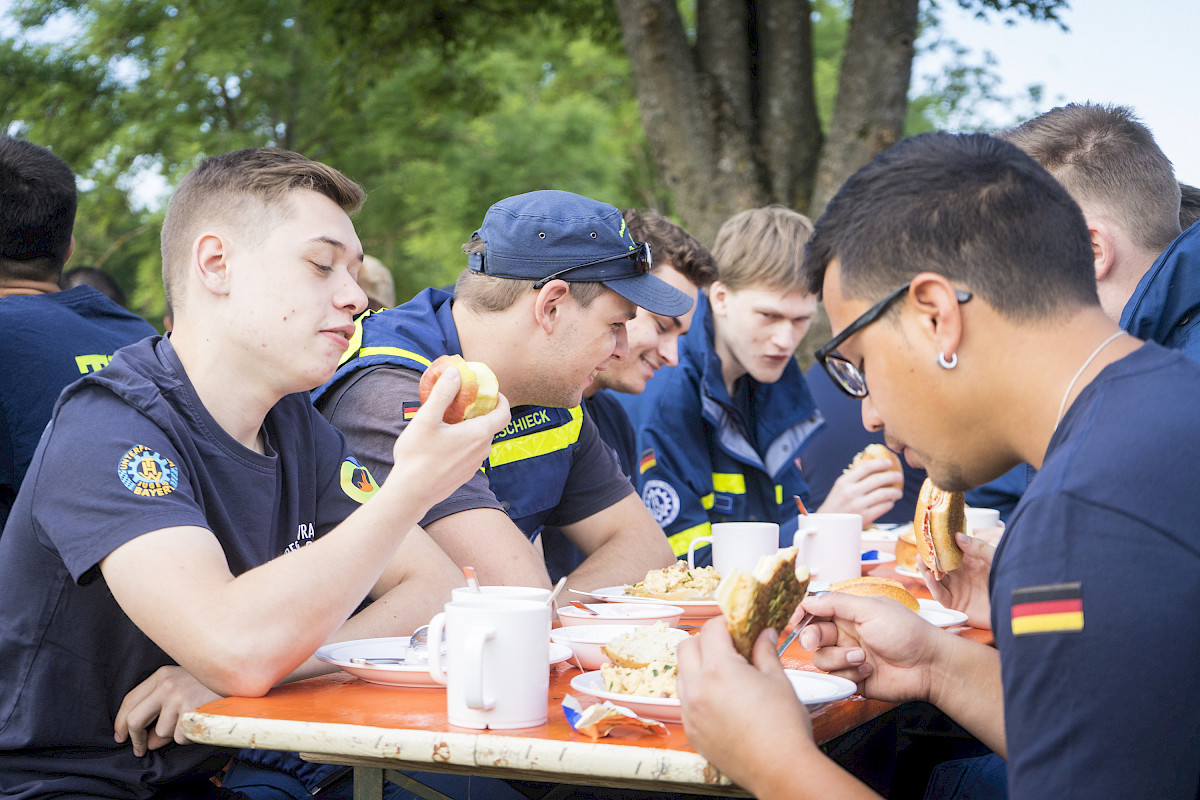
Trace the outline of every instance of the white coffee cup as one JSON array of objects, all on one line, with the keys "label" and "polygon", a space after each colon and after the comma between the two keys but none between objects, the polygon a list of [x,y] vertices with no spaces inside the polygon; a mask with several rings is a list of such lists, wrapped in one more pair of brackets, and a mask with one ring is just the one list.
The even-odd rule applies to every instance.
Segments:
[{"label": "white coffee cup", "polygon": [[695,551],[698,546],[707,542],[712,546],[712,564],[721,576],[731,575],[735,570],[750,573],[755,569],[761,556],[775,554],[778,550],[778,527],[777,523],[757,522],[712,523],[710,535],[695,537],[689,544],[687,560],[690,567],[695,567]]},{"label": "white coffee cup", "polygon": [[451,600],[430,622],[429,642],[441,641],[444,629],[447,649],[443,656],[439,648],[430,647],[429,673],[436,681],[446,685],[448,721],[453,725],[478,729],[503,729],[531,727],[545,724],[548,717],[550,607],[543,601],[497,599]]},{"label": "white coffee cup", "polygon": [[814,513],[800,516],[798,528],[793,541],[799,551],[798,563],[805,563],[816,581],[827,584],[861,576],[862,521],[860,515],[844,513]]},{"label": "white coffee cup", "polygon": [[480,586],[478,592],[469,587],[459,587],[452,589],[452,600],[523,600],[548,602],[551,592],[548,588],[498,585]]},{"label": "white coffee cup", "polygon": [[999,510],[990,508],[978,508],[970,507],[965,510],[968,532],[972,533],[977,530],[997,527],[1001,524]]}]

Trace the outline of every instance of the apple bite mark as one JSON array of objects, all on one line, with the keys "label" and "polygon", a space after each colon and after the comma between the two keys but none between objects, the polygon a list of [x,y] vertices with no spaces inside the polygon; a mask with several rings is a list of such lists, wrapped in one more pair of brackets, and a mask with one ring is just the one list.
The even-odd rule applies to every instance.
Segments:
[{"label": "apple bite mark", "polygon": [[498,405],[498,381],[491,369],[481,362],[467,362],[461,355],[442,355],[431,363],[422,376],[419,386],[419,398],[422,405],[426,402],[437,380],[447,369],[454,368],[460,373],[460,390],[444,412],[443,421],[452,424],[490,412]]}]

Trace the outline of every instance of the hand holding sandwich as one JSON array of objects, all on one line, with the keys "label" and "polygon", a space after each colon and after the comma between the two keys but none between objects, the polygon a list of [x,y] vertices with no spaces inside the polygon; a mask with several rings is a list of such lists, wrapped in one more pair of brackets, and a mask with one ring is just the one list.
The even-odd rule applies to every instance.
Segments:
[{"label": "hand holding sandwich", "polygon": [[[688,743],[738,785],[760,798],[877,798],[872,791],[828,758],[815,746],[810,715],[798,698],[774,651],[778,633],[771,628],[756,639],[751,664],[738,652],[722,617],[707,621],[700,632],[678,646],[679,673],[677,687]],[[804,781],[797,783],[796,774],[804,775]]]},{"label": "hand holding sandwich", "polygon": [[934,579],[933,574],[921,560],[917,558],[917,567],[934,600],[945,606],[967,614],[967,624],[978,629],[991,630],[988,582],[995,546],[982,539],[959,533],[955,538],[963,553],[961,564],[957,569],[943,576],[941,581]]},{"label": "hand holding sandwich", "polygon": [[852,513],[861,515],[864,528],[868,527],[877,519],[888,512],[903,495],[903,471],[898,456],[882,445],[872,444],[859,453],[838,479],[834,483],[825,499],[817,511],[821,513]]}]

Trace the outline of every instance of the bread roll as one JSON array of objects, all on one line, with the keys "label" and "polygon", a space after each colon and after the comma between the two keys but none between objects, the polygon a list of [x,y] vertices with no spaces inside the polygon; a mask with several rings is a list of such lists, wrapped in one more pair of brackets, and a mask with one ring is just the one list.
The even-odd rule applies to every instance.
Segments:
[{"label": "bread roll", "polygon": [[835,583],[830,586],[830,591],[862,596],[881,596],[888,597],[901,603],[914,612],[919,612],[920,608],[919,602],[900,582],[890,579],[872,576],[864,576]]},{"label": "bread roll", "polygon": [[948,492],[934,485],[927,477],[919,495],[914,518],[914,527],[919,557],[930,570],[936,580],[940,580],[946,573],[955,569],[961,564],[963,554],[955,539],[955,533],[966,532],[965,503],[963,492]]},{"label": "bread roll", "polygon": [[747,660],[751,660],[754,643],[762,632],[770,627],[781,633],[806,594],[810,576],[807,566],[796,565],[797,547],[780,549],[776,554],[761,557],[753,574],[736,572],[722,580],[716,594],[717,600],[736,648]]},{"label": "bread roll", "polygon": [[649,626],[637,626],[635,630],[616,637],[601,647],[602,651],[615,666],[630,668],[644,668],[652,663],[669,664],[677,664],[676,649],[679,643],[688,638],[689,634],[685,631],[677,628],[670,628],[662,621]]},{"label": "bread roll", "polygon": [[[893,463],[893,469],[902,473],[902,464],[898,455],[883,445],[873,442],[857,454],[846,469],[852,469],[864,462],[869,460],[888,459]],[[891,485],[903,488],[903,475]]]},{"label": "bread roll", "polygon": [[914,572],[917,570],[916,561],[918,555],[915,530],[911,526],[899,533],[894,552],[897,566]]}]

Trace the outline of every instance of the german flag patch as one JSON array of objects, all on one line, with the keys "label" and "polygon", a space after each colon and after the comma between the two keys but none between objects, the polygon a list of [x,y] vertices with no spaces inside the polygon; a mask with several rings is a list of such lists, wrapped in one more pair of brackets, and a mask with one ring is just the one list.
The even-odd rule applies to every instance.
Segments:
[{"label": "german flag patch", "polygon": [[418,402],[405,402],[402,404],[403,420],[406,422],[411,421],[422,405]]},{"label": "german flag patch", "polygon": [[655,467],[657,462],[654,450],[652,448],[643,451],[639,461],[639,473],[642,474]]},{"label": "german flag patch", "polygon": [[1013,591],[1011,607],[1012,632],[1013,636],[1081,631],[1084,627],[1081,582],[1068,583],[1021,588]]}]

